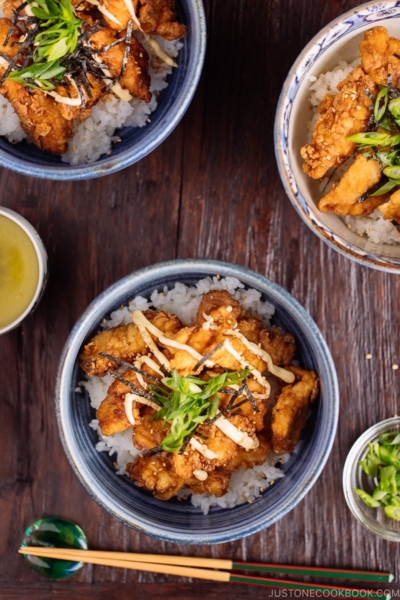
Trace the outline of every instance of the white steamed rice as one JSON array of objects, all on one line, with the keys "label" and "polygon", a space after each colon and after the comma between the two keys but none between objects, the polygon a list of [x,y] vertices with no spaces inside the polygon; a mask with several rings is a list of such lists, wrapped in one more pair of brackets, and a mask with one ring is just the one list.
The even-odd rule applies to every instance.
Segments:
[{"label": "white steamed rice", "polygon": [[[102,327],[106,329],[131,322],[130,313],[134,310],[145,310],[149,308],[175,313],[184,325],[189,325],[195,318],[202,295],[211,290],[227,290],[249,312],[261,317],[265,326],[269,326],[271,318],[275,310],[273,305],[262,301],[260,292],[246,289],[240,281],[233,277],[220,278],[217,276],[212,278],[208,277],[198,282],[195,286],[190,287],[178,282],[171,291],[166,287],[160,292],[154,291],[149,300],[139,296],[133,299],[128,305],[112,313],[109,319],[102,323]],[[194,506],[200,507],[205,515],[213,505],[228,508],[247,502],[251,503],[270,485],[277,479],[284,476],[282,470],[276,467],[277,463],[284,464],[291,455],[285,454],[279,457],[271,453],[265,463],[248,470],[241,469],[232,474],[227,493],[221,497],[191,494],[191,501]],[[124,476],[127,463],[141,454],[133,445],[131,429],[109,436],[102,435],[95,418],[89,425],[98,433],[99,441],[95,448],[100,452],[107,452],[114,457],[117,473]],[[105,397],[109,386],[114,379],[108,375],[103,377],[94,377],[79,384],[89,392],[91,405],[94,409],[98,408]],[[177,497],[186,497],[191,493],[187,490],[182,490]]]},{"label": "white steamed rice", "polygon": [[[135,98],[129,102],[119,99],[110,94],[96,104],[92,110],[89,118],[81,124],[75,124],[75,136],[70,139],[67,152],[61,156],[61,160],[72,165],[85,164],[95,162],[102,154],[111,154],[112,143],[118,143],[119,138],[114,135],[115,130],[122,127],[143,127],[150,120],[150,116],[157,106],[157,100],[159,92],[168,86],[167,77],[171,73],[173,68],[167,65],[157,57],[140,32],[134,33],[150,55],[149,70],[151,81],[150,90],[152,94],[152,100],[148,103]],[[12,106],[8,100],[0,95],[0,135],[4,136],[11,142],[16,143],[28,137],[21,127],[19,120]],[[183,45],[179,40],[169,41],[157,36],[152,36],[170,57],[177,57]],[[4,16],[0,6],[0,17]]]},{"label": "white steamed rice", "polygon": [[[400,233],[390,220],[385,220],[381,212],[377,208],[369,217],[358,217],[348,216],[342,217],[349,228],[360,236],[366,236],[372,242],[378,244],[396,244],[400,242]],[[311,83],[309,89],[311,93],[309,99],[314,111],[313,117],[310,123],[310,132],[312,132],[315,124],[319,117],[318,108],[319,103],[327,93],[334,95],[338,94],[337,84],[341,82],[360,62],[360,58],[350,63],[341,60],[336,67],[330,71],[321,74],[317,77],[313,76],[308,77]],[[328,182],[326,177],[322,182],[321,189],[324,189]]]}]

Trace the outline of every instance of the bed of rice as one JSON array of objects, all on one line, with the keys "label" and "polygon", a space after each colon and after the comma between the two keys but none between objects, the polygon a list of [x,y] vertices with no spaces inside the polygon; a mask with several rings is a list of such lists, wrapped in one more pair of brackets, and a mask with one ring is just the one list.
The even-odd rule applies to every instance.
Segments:
[{"label": "bed of rice", "polygon": [[[395,244],[400,242],[400,233],[390,220],[385,220],[379,210],[377,208],[369,217],[356,217],[348,216],[342,217],[350,229],[361,236],[366,235],[371,242],[378,244],[386,243],[389,244]],[[320,102],[327,93],[334,95],[338,94],[337,84],[341,81],[360,63],[360,58],[350,63],[341,60],[338,65],[332,70],[322,74],[318,77],[310,76],[309,79],[311,82],[309,89],[311,93],[309,99],[314,109],[314,114],[310,124],[310,131],[311,133],[319,116],[317,109]],[[322,183],[322,189],[326,186],[328,179],[325,178]]]},{"label": "bed of rice", "polygon": [[[119,138],[114,135],[115,130],[122,127],[142,127],[146,125],[152,112],[156,109],[158,93],[168,85],[167,76],[172,72],[172,68],[159,59],[145,41],[141,33],[135,32],[136,36],[146,49],[150,57],[149,72],[151,79],[152,100],[148,103],[136,98],[127,102],[110,95],[97,103],[92,110],[89,118],[81,124],[75,124],[75,135],[69,142],[67,152],[61,156],[61,160],[72,165],[85,164],[95,162],[100,156],[111,152],[112,144],[118,143]],[[27,137],[12,106],[7,99],[0,95],[0,135],[4,136],[11,142],[16,143]],[[183,44],[180,40],[168,41],[157,36],[153,36],[167,54],[172,57],[177,57]],[[0,7],[0,17],[5,16]]]},{"label": "bed of rice", "polygon": [[[191,288],[178,282],[172,290],[155,291],[149,300],[139,296],[135,298],[126,306],[112,313],[109,319],[103,322],[102,326],[106,329],[131,322],[130,313],[134,310],[145,310],[149,308],[168,311],[177,315],[184,325],[190,324],[195,318],[202,295],[211,290],[226,290],[241,303],[245,310],[262,318],[265,326],[268,326],[275,309],[270,303],[261,301],[261,294],[255,290],[247,290],[237,278],[227,277],[222,279],[206,277]],[[212,506],[228,508],[247,502],[252,502],[270,485],[278,478],[284,477],[284,472],[274,465],[285,463],[291,455],[287,454],[278,457],[272,453],[264,464],[248,470],[243,469],[232,474],[227,493],[221,497],[191,494],[191,503],[207,514]],[[100,452],[108,452],[114,459],[118,475],[125,475],[126,464],[141,454],[132,444],[132,429],[106,437],[102,435],[99,429],[98,422],[95,418],[89,425],[98,433],[99,441],[95,448]],[[94,377],[79,384],[88,391],[92,408],[97,409],[105,397],[108,387],[114,379],[110,376]],[[186,497],[191,493],[183,489],[178,497]]]}]

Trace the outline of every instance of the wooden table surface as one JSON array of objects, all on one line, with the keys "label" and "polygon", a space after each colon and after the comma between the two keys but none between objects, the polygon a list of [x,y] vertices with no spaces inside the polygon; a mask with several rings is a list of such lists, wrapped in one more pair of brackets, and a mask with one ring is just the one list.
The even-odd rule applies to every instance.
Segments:
[{"label": "wooden table surface", "polygon": [[[93,548],[197,555],[250,560],[393,571],[398,581],[385,587],[400,595],[399,544],[383,541],[363,529],[348,511],[340,481],[346,455],[358,435],[375,422],[397,414],[400,372],[391,367],[400,362],[399,277],[361,267],[328,248],[300,220],[283,190],[274,158],[273,125],[275,108],[284,78],[301,49],[330,20],[360,3],[355,0],[205,0],[209,45],[203,75],[191,107],[172,135],[147,158],[119,173],[95,180],[69,183],[42,181],[0,169],[2,204],[21,213],[37,228],[49,253],[51,279],[38,309],[23,326],[0,338],[0,599],[67,598],[120,600],[125,598],[236,599],[273,596],[273,591],[225,584],[208,584],[88,565],[68,581],[50,582],[29,569],[16,553],[25,527],[41,516],[57,515],[72,519],[83,527]],[[70,329],[92,299],[116,280],[140,268],[163,260],[194,257],[211,258],[245,265],[280,284],[305,306],[325,336],[335,361],[340,385],[340,420],[333,450],[320,478],[296,508],[272,527],[240,541],[213,546],[193,547],[164,543],[136,533],[112,518],[88,496],[71,469],[60,443],[54,412],[54,386],[59,357]]]}]

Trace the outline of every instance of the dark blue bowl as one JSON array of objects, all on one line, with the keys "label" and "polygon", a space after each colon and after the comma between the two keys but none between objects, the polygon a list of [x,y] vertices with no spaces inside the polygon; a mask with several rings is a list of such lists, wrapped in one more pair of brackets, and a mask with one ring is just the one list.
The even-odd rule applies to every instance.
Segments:
[{"label": "dark blue bowl", "polygon": [[[204,544],[226,542],[252,534],[270,525],[285,515],[305,496],[317,479],[327,459],[333,442],[337,424],[339,405],[337,378],[331,356],[324,340],[313,320],[292,296],[271,281],[243,267],[221,262],[193,259],[161,263],[129,275],[109,288],[94,300],[72,330],[61,357],[56,388],[56,410],[61,440],[69,460],[76,474],[87,491],[100,505],[119,520],[140,532],[168,541],[189,544]],[[276,310],[273,321],[295,336],[298,347],[298,359],[303,367],[317,371],[320,379],[321,389],[320,397],[313,406],[312,415],[308,420],[300,450],[283,467],[286,476],[280,479],[252,504],[243,504],[232,509],[212,508],[207,516],[187,501],[172,500],[165,502],[156,499],[149,493],[135,486],[127,477],[116,475],[111,456],[96,451],[97,434],[87,425],[94,416],[88,398],[74,391],[84,376],[78,365],[78,356],[82,347],[98,330],[102,319],[137,295],[148,297],[156,288],[171,287],[177,282],[193,285],[202,278],[216,275],[237,277],[246,287],[260,290],[263,300],[271,301]]]},{"label": "dark blue bowl", "polygon": [[188,35],[183,41],[183,47],[180,52],[178,61],[179,65],[168,78],[169,85],[160,94],[156,111],[151,116],[151,122],[144,127],[130,127],[119,129],[116,133],[123,141],[114,145],[111,154],[101,156],[95,163],[78,166],[73,166],[62,162],[60,157],[41,150],[26,140],[13,145],[2,136],[0,138],[0,165],[23,174],[42,178],[58,180],[80,180],[98,177],[118,171],[140,160],[152,151],[167,138],[180,121],[188,107],[196,89],[201,73],[204,60],[206,41],[206,26],[202,0],[177,0],[178,18],[187,25]]}]

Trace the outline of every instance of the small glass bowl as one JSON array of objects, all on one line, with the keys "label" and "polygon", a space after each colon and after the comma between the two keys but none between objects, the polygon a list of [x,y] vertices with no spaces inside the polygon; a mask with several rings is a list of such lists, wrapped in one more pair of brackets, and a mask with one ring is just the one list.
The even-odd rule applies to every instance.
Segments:
[{"label": "small glass bowl", "polygon": [[393,432],[400,432],[400,417],[396,416],[380,422],[374,425],[364,432],[357,440],[352,447],[348,455],[344,466],[343,477],[343,488],[346,501],[352,513],[361,523],[368,530],[384,539],[391,541],[400,542],[400,522],[386,517],[382,507],[376,508],[368,507],[353,490],[356,488],[362,489],[371,495],[377,484],[375,479],[365,474],[360,465],[359,462],[365,458],[368,452],[369,448],[368,444],[376,442],[382,433]]}]

